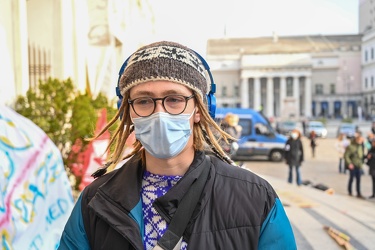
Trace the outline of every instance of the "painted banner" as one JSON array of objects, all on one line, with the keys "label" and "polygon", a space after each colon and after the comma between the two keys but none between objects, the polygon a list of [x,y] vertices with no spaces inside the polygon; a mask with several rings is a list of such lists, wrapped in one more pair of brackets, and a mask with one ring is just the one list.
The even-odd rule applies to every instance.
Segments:
[{"label": "painted banner", "polygon": [[4,250],[14,250],[23,249],[28,250],[57,249],[62,231],[74,205],[71,187],[64,167],[60,151],[41,129],[28,119],[20,115],[11,109],[0,105],[0,248]]}]

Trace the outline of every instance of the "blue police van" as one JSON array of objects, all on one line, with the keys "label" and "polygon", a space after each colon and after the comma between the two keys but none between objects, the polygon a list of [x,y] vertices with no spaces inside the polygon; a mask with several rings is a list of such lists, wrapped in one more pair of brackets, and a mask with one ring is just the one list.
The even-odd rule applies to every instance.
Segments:
[{"label": "blue police van", "polygon": [[225,115],[229,113],[235,114],[239,116],[239,124],[242,128],[242,132],[241,137],[238,141],[239,147],[237,151],[230,157],[236,161],[250,160],[256,156],[266,157],[268,160],[278,162],[283,160],[284,156],[284,147],[287,140],[287,137],[276,132],[271,125],[267,118],[261,113],[253,109],[237,108],[217,108],[215,118],[217,123],[220,124]]}]

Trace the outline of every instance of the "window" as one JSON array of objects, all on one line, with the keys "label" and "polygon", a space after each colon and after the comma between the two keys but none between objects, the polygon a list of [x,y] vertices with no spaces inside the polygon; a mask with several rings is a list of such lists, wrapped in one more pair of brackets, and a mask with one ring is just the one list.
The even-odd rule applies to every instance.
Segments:
[{"label": "window", "polygon": [[368,58],[368,51],[366,49],[365,54],[365,62],[367,62]]},{"label": "window", "polygon": [[374,78],[375,77],[371,76],[371,88],[375,87],[374,86]]},{"label": "window", "polygon": [[374,59],[374,50],[375,49],[371,48],[371,59]]},{"label": "window", "polygon": [[365,89],[369,88],[368,87],[368,80],[366,76],[365,81]]},{"label": "window", "polygon": [[239,90],[239,86],[235,86],[234,89],[234,95],[235,97],[239,97],[240,95]]},{"label": "window", "polygon": [[222,96],[225,97],[227,96],[227,88],[228,87],[224,86],[222,88]]},{"label": "window", "polygon": [[316,84],[315,87],[315,94],[320,95],[318,94],[323,94],[323,84]]},{"label": "window", "polygon": [[293,79],[291,78],[287,78],[286,81],[286,96],[293,96]]},{"label": "window", "polygon": [[267,136],[271,134],[269,128],[265,125],[261,123],[256,123],[255,126],[255,133],[258,135],[263,135]]},{"label": "window", "polygon": [[239,124],[242,128],[241,135],[244,136],[248,135],[252,135],[252,120],[250,119],[240,119],[239,122]]},{"label": "window", "polygon": [[335,87],[336,87],[334,83],[331,83],[330,86],[330,94],[335,94],[336,90],[335,92]]}]

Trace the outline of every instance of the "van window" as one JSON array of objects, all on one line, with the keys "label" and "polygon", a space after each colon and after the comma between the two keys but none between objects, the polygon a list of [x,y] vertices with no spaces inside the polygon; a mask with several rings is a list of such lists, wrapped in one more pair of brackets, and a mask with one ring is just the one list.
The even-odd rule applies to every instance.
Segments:
[{"label": "van window", "polygon": [[250,119],[241,119],[240,117],[239,124],[242,128],[241,137],[244,136],[251,135],[252,133],[251,129],[252,127],[252,120]]},{"label": "van window", "polygon": [[270,135],[270,132],[268,127],[264,124],[260,123],[256,123],[255,126],[255,133],[258,135],[266,135],[266,136]]}]

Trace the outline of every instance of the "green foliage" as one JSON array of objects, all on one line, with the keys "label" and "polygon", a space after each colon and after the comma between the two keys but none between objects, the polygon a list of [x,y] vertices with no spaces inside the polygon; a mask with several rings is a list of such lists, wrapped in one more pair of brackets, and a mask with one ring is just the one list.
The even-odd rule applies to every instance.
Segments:
[{"label": "green foliage", "polygon": [[[25,96],[19,96],[16,101],[15,106],[15,110],[20,114],[30,119],[46,133],[61,151],[65,166],[69,175],[74,174],[71,170],[73,164],[77,159],[78,154],[84,151],[89,143],[86,139],[93,137],[99,112],[103,108],[107,108],[107,117],[112,118],[117,111],[104,95],[100,94],[94,99],[87,93],[81,94],[74,88],[71,79],[63,81],[49,78],[46,82],[40,82],[38,88],[28,90]],[[72,154],[72,145],[78,140],[83,143],[79,151]],[[80,176],[74,176],[75,182],[73,185],[77,190],[81,180]]]},{"label": "green foliage", "polygon": [[352,123],[353,121],[353,119],[351,118],[343,118],[342,121],[344,123]]},{"label": "green foliage", "polygon": [[16,101],[15,108],[17,112],[33,121],[37,125],[53,140],[60,150],[63,150],[65,142],[69,141],[70,135],[70,130],[68,125],[74,100],[74,90],[73,85],[70,79],[61,82],[57,79],[50,79],[45,82],[40,82],[37,89],[29,89],[27,92],[25,97],[19,96]]},{"label": "green foliage", "polygon": [[[90,96],[86,94],[76,96],[72,109],[71,130],[71,134],[70,141],[74,142],[78,138],[83,140],[93,136],[93,132],[95,129],[95,124],[97,119],[97,115],[96,108],[92,105],[92,101]],[[89,142],[86,142],[85,145]]]},{"label": "green foliage", "polygon": [[318,118],[317,121],[319,121],[323,123],[325,126],[327,123],[327,118],[321,117],[323,118]]}]

